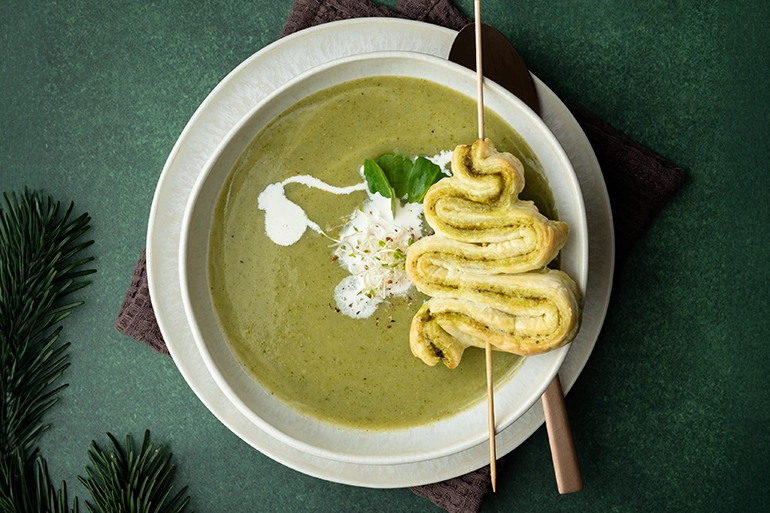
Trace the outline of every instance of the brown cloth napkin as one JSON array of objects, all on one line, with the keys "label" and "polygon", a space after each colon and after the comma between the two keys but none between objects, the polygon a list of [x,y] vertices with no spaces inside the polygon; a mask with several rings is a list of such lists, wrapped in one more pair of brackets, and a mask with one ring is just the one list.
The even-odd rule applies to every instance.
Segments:
[{"label": "brown cloth napkin", "polygon": [[[684,171],[672,165],[653,152],[625,136],[580,107],[568,105],[589,139],[601,166],[610,197],[614,222],[617,256],[621,261],[635,241],[644,234],[657,213],[668,202],[684,180]],[[327,22],[358,17],[380,17],[389,16],[413,19],[444,26],[458,30],[470,21],[447,0],[400,0],[394,10],[374,4],[368,0],[296,0],[280,36],[284,36],[302,29]],[[118,331],[146,344],[163,354],[169,354],[153,312],[150,299],[143,251],[115,325]],[[451,513],[477,512],[490,488],[490,468],[486,466],[466,475],[438,483],[410,488],[413,492],[428,499]]]}]

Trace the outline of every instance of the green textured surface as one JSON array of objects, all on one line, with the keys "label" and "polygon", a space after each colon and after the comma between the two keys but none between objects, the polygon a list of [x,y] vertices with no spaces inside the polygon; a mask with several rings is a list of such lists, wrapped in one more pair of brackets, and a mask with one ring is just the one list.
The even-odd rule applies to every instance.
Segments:
[{"label": "green textured surface", "polygon": [[[768,405],[769,260],[770,118],[770,4],[764,1],[522,1],[485,0],[485,17],[513,41],[534,72],[560,95],[581,105],[687,171],[687,182],[619,269],[605,327],[592,356],[566,400],[586,486],[581,494],[558,496],[543,427],[512,454],[501,474],[497,494],[486,500],[483,511],[770,511],[770,409]],[[189,484],[193,507],[200,512],[295,511],[439,511],[407,490],[373,490],[335,484],[302,475],[268,459],[237,438],[200,404],[171,360],[116,332],[112,326],[143,245],[153,192],[165,159],[190,116],[219,80],[252,53],[276,39],[291,6],[291,0],[211,2],[80,1],[5,1],[0,4],[0,189],[40,188],[92,215],[97,274],[83,295],[87,303],[69,318],[63,337],[73,343],[67,388],[47,419],[54,425],[41,441],[54,481],[67,480],[71,493],[88,498],[75,476],[84,474],[90,440],[106,443],[105,431],[139,438],[146,427],[175,453],[179,484]],[[456,1],[469,14],[471,0]]]}]

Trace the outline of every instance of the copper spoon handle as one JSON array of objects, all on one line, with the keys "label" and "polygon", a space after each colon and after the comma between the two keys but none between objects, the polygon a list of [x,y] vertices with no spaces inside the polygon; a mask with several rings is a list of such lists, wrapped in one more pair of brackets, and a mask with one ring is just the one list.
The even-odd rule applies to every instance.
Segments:
[{"label": "copper spoon handle", "polygon": [[558,490],[562,495],[581,491],[584,487],[573,438],[565,406],[563,392],[558,373],[542,396],[542,401]]},{"label": "copper spoon handle", "polygon": [[[525,63],[504,35],[489,25],[482,24],[481,45],[477,44],[478,36],[478,28],[475,22],[463,28],[455,38],[448,57],[449,60],[476,71],[493,80],[521,99],[537,113],[541,114],[540,103],[535,85]],[[561,385],[557,375],[542,397],[549,439],[559,492],[564,494],[580,491],[583,487],[582,480],[565,406]],[[486,57],[483,70],[479,70],[476,53],[479,48],[483,49],[483,53]],[[495,480],[494,445],[490,443],[491,453],[492,480]],[[478,124],[483,128],[483,120]],[[476,20],[481,21],[476,13]],[[495,440],[490,433],[490,440]]]}]

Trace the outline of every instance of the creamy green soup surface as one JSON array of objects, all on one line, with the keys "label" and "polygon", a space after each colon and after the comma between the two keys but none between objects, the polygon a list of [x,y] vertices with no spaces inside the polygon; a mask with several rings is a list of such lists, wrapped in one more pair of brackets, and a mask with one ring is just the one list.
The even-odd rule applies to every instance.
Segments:
[{"label": "creamy green soup surface", "polygon": [[[232,349],[245,368],[271,393],[300,412],[335,425],[370,430],[405,428],[445,418],[486,399],[484,350],[468,348],[459,368],[429,367],[412,355],[408,344],[411,319],[425,298],[412,287],[408,295],[387,300],[368,319],[352,319],[335,308],[334,288],[349,273],[332,259],[332,240],[309,229],[291,246],[280,246],[266,237],[264,212],[258,209],[258,197],[267,185],[298,175],[310,175],[334,186],[344,187],[362,182],[359,170],[364,160],[390,151],[410,156],[432,156],[461,144],[471,144],[477,136],[475,100],[427,80],[389,76],[360,79],[334,86],[301,100],[275,119],[253,140],[231,172],[219,195],[209,242],[208,276],[213,303],[222,329]],[[554,215],[553,203],[538,160],[518,134],[497,115],[487,110],[484,130],[499,150],[513,153],[525,163],[527,186],[522,197],[534,200],[545,215]],[[300,184],[287,184],[286,197],[303,208],[310,219],[332,237],[342,228],[348,216],[367,197],[364,191],[339,196]],[[496,386],[508,380],[522,360],[518,356],[496,352],[493,357]]]}]

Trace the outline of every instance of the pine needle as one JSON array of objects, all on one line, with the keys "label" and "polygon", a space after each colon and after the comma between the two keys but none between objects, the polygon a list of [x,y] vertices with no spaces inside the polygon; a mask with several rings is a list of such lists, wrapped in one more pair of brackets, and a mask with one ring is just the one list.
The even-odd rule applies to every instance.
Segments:
[{"label": "pine needle", "polygon": [[[83,302],[64,299],[91,283],[82,279],[96,271],[82,267],[93,261],[93,257],[83,257],[82,253],[93,241],[80,242],[80,238],[90,229],[90,218],[86,213],[72,220],[73,204],[65,211],[49,197],[25,189],[21,195],[4,193],[5,205],[0,204],[0,362],[2,369],[0,384],[0,513],[79,513],[78,498],[70,508],[65,482],[57,489],[51,484],[46,461],[39,453],[37,445],[41,436],[50,426],[42,421],[45,412],[58,401],[59,394],[67,385],[55,385],[69,365],[67,351],[69,343],[59,343],[63,320]],[[174,466],[165,447],[151,444],[147,430],[140,452],[135,452],[131,438],[127,437],[125,450],[110,433],[113,446],[111,451],[101,449],[94,443],[88,453],[94,468],[85,467],[89,478],[78,477],[91,493],[95,504],[85,503],[91,513],[182,513],[189,502],[185,487],[170,498]]]},{"label": "pine needle", "polygon": [[102,449],[94,441],[88,455],[94,468],[86,467],[88,478],[80,476],[79,479],[90,492],[95,504],[86,501],[86,506],[91,513],[111,513],[115,512],[134,513],[182,513],[191,499],[185,495],[187,490],[186,486],[169,499],[172,488],[171,482],[176,467],[170,462],[172,455],[163,445],[156,446],[150,442],[150,432],[146,430],[141,449],[137,453],[130,435],[126,437],[125,448],[121,447],[116,438],[108,432],[107,435],[112,442],[112,450]]},{"label": "pine needle", "polygon": [[[80,242],[79,238],[90,228],[90,218],[86,213],[72,220],[72,203],[66,211],[49,197],[25,189],[22,194],[3,194],[5,202],[0,208],[0,363],[3,367],[0,388],[0,511],[26,512],[67,511],[66,484],[56,492],[49,481],[46,463],[38,454],[37,443],[42,433],[50,427],[43,422],[43,415],[58,399],[59,392],[67,385],[55,387],[55,383],[69,365],[67,352],[68,343],[58,344],[62,326],[57,326],[81,301],[67,302],[61,300],[90,283],[82,278],[96,271],[81,268],[92,261],[92,257],[78,257],[93,241]],[[72,511],[77,511],[77,502]]]}]

